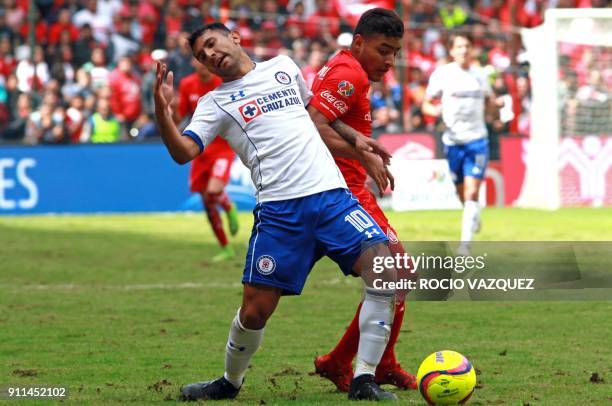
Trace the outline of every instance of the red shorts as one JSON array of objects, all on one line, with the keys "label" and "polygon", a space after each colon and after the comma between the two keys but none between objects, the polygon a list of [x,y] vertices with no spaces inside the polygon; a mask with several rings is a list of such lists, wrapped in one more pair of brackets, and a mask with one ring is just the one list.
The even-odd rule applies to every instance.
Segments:
[{"label": "red shorts", "polygon": [[[375,196],[367,189],[365,187],[361,188],[350,189],[352,193],[359,201],[361,205],[372,217],[387,236],[389,240],[389,249],[394,257],[398,254],[403,257],[406,253],[405,249],[399,239],[395,230],[390,224],[384,213],[378,204]],[[398,279],[409,279],[414,280],[417,276],[409,270],[412,266],[410,261],[409,268],[398,268]],[[409,290],[398,291],[397,299],[403,301]]]},{"label": "red shorts", "polygon": [[232,151],[214,154],[207,153],[205,151],[193,160],[192,163],[190,173],[190,191],[200,193],[205,190],[211,177],[221,179],[226,185],[229,181],[231,166],[236,154]]}]

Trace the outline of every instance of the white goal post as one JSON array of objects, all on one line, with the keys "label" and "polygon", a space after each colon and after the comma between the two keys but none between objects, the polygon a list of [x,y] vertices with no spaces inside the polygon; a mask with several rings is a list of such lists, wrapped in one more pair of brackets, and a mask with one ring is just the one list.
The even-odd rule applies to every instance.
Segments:
[{"label": "white goal post", "polygon": [[[531,131],[529,143],[525,156],[526,169],[522,189],[516,204],[522,207],[556,209],[564,205],[567,200],[562,198],[561,171],[561,149],[566,137],[583,137],[586,149],[590,145],[602,149],[601,139],[607,140],[604,136],[612,135],[610,121],[612,101],[609,77],[612,73],[612,9],[550,9],[546,11],[544,25],[531,29],[522,29],[521,34],[526,50],[526,58],[530,64],[530,76],[532,92],[531,111]],[[574,89],[568,89],[578,73],[573,68],[575,52],[570,56],[562,49],[574,49],[591,54],[578,56],[588,62],[590,57],[600,59],[593,59],[591,65],[596,74],[584,69],[578,79],[582,82],[583,92],[568,102],[567,92],[579,93]],[[597,81],[597,76],[609,78],[603,81],[603,89],[600,87],[593,103],[575,101],[590,89],[585,83],[584,71],[589,73],[588,81]],[[606,168],[601,175],[605,190]],[[585,179],[586,183],[599,182],[592,179]],[[603,199],[594,198],[592,205]]]}]

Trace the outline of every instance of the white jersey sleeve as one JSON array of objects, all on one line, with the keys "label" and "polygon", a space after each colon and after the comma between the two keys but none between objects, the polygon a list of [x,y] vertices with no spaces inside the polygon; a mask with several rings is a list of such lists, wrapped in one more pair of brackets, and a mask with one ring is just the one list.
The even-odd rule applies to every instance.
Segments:
[{"label": "white jersey sleeve", "polygon": [[310,89],[301,72],[298,68],[297,70],[296,81],[298,85],[300,94],[303,102],[304,106],[308,105],[313,95],[313,94]]},{"label": "white jersey sleeve", "polygon": [[183,135],[191,137],[198,145],[201,153],[208,146],[223,129],[223,116],[219,114],[218,109],[213,98],[208,94],[199,99],[196,108],[191,120],[183,132]]},{"label": "white jersey sleeve", "polygon": [[485,98],[493,96],[493,91],[487,76],[484,70],[481,70],[480,72],[482,80],[483,87],[483,91]]}]

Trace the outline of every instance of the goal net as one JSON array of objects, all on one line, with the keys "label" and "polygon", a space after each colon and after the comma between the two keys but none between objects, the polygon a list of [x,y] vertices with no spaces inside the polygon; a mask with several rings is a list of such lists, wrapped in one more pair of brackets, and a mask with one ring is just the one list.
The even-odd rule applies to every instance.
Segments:
[{"label": "goal net", "polygon": [[593,206],[612,205],[612,9],[551,9],[546,12],[545,23],[539,27],[521,32],[530,66],[530,76],[532,88],[531,135],[524,156],[526,167],[525,177],[517,206],[553,209],[565,206]]}]

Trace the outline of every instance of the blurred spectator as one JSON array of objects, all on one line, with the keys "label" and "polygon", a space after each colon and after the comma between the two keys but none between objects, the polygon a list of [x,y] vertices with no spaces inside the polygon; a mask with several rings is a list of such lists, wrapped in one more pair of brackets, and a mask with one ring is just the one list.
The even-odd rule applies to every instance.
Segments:
[{"label": "blurred spectator", "polygon": [[612,105],[610,97],[610,93],[602,79],[601,71],[597,70],[593,70],[590,74],[587,83],[579,88],[576,94],[576,99],[578,103],[577,119],[577,123],[578,128],[575,129],[576,135],[599,135],[608,132],[612,127],[611,119]]},{"label": "blurred spectator", "polygon": [[156,78],[156,66],[157,62],[166,62],[168,52],[159,48],[151,53],[151,57],[152,63],[148,71],[145,72],[143,76],[141,88],[141,94],[143,109],[143,113],[150,117],[154,117],[154,111],[153,88]]},{"label": "blurred spectator", "polygon": [[13,72],[17,65],[17,62],[14,57],[12,53],[10,40],[8,36],[2,36],[0,39],[0,77],[6,79]]},{"label": "blurred spectator", "polygon": [[104,44],[108,43],[109,38],[113,30],[115,17],[119,12],[122,6],[121,0],[86,0],[86,9],[80,11],[73,16],[73,21],[78,28],[87,23],[93,28],[94,37],[99,41]]},{"label": "blurred spectator", "polygon": [[340,31],[339,15],[337,13],[331,6],[332,2],[325,0],[316,0],[316,11],[307,18],[304,28],[304,35],[308,38],[313,39],[317,37],[323,37],[321,33],[326,32],[335,38],[339,35]]},{"label": "blurred spectator", "polygon": [[174,83],[177,84],[185,77],[193,72],[193,68],[191,64],[192,55],[191,50],[188,45],[186,35],[181,34],[180,36],[168,36],[166,44],[166,48],[168,52],[168,56],[167,60],[168,68],[174,72]]},{"label": "blurred spectator", "polygon": [[320,51],[313,51],[310,55],[308,61],[308,65],[301,69],[302,75],[307,83],[309,88],[311,87],[313,82],[316,75],[322,67],[326,60],[326,56]]},{"label": "blurred spectator", "polygon": [[95,48],[92,53],[91,61],[84,65],[85,70],[90,73],[91,79],[91,83],[93,90],[103,87],[107,86],[109,82],[109,78],[110,72],[107,67],[106,60],[106,56],[104,50],[101,48]]},{"label": "blurred spectator", "polygon": [[110,100],[112,112],[128,132],[134,123],[139,117],[141,113],[140,79],[133,70],[132,62],[129,57],[125,56],[120,59],[117,67],[111,74],[109,79],[110,89],[112,96]]},{"label": "blurred spectator", "polygon": [[302,1],[298,1],[290,6],[290,13],[287,19],[286,24],[287,30],[291,27],[295,27],[299,32],[303,34],[305,27],[306,22],[305,11],[304,5]]},{"label": "blurred spectator", "polygon": [[94,37],[93,32],[89,24],[84,24],[79,31],[78,39],[74,42],[73,49],[73,61],[76,68],[78,68],[82,66],[86,63],[91,60],[92,56],[93,50],[97,47],[98,43]]},{"label": "blurred spectator", "polygon": [[25,10],[18,7],[15,0],[4,0],[5,13],[6,17],[6,22],[8,26],[12,29],[13,33],[18,33],[21,26],[25,23],[26,17]]},{"label": "blurred spectator", "polygon": [[373,111],[372,132],[372,137],[376,138],[381,135],[385,133],[398,133],[401,129],[397,121],[399,117],[399,114],[397,110],[384,106],[377,109]]},{"label": "blurred spectator", "polygon": [[109,101],[107,98],[100,98],[97,103],[96,111],[85,123],[82,130],[80,140],[81,142],[102,143],[111,143],[120,141],[122,132],[121,125],[118,119],[116,119],[112,113]]},{"label": "blurred spectator", "polygon": [[0,40],[7,39],[10,44],[13,43],[15,35],[14,32],[11,27],[7,24],[6,11],[4,8],[0,7]]},{"label": "blurred spectator", "polygon": [[488,53],[489,61],[493,66],[496,70],[502,72],[509,68],[511,64],[511,60],[508,52],[506,49],[505,42],[501,37],[497,37],[494,42],[494,46]]},{"label": "blurred spectator", "polygon": [[75,82],[70,83],[66,84],[62,87],[62,93],[64,98],[70,100],[73,96],[79,95],[83,97],[84,99],[93,94],[93,92],[91,89],[91,76],[84,68],[80,68],[82,69],[77,70],[75,75],[76,79]]},{"label": "blurred spectator", "polygon": [[166,35],[179,35],[181,31],[183,22],[185,19],[185,13],[176,0],[170,0],[167,7],[166,11],[164,15],[164,19],[165,31]]},{"label": "blurred spectator", "polygon": [[68,128],[70,139],[72,143],[78,143],[80,139],[81,135],[81,131],[83,127],[85,120],[86,115],[85,108],[85,100],[83,96],[79,94],[77,94],[70,99],[70,107],[66,111],[66,116],[68,124]]},{"label": "blurred spectator", "polygon": [[247,6],[241,6],[238,10],[238,15],[237,20],[234,25],[233,29],[237,30],[240,34],[242,48],[249,49],[253,48],[255,39],[255,33],[251,27],[250,10]]},{"label": "blurred spectator", "polygon": [[63,45],[59,50],[58,55],[56,55],[55,60],[52,65],[50,70],[51,72],[51,76],[59,81],[63,85],[69,85],[74,83],[75,77],[75,71],[73,61],[73,55],[72,48],[68,45]]},{"label": "blurred spectator", "polygon": [[518,110],[518,133],[525,135],[529,135],[531,126],[530,124],[531,104],[531,99],[529,81],[526,77],[519,77],[516,82],[517,86],[517,92],[519,103],[520,108]]},{"label": "blurred spectator", "polygon": [[18,63],[16,70],[16,75],[18,82],[18,90],[25,93],[35,90],[40,90],[42,87],[50,78],[48,65],[45,61],[43,48],[37,45],[34,49],[33,61],[29,58],[24,59]]},{"label": "blurred spectator", "polygon": [[[155,32],[161,17],[159,10],[149,0],[128,0],[126,5],[125,2],[121,11],[120,10],[120,15],[131,20],[134,27],[131,31],[133,38],[138,40],[145,44],[152,44],[153,42]],[[139,33],[136,35],[136,29]]]},{"label": "blurred spectator", "polygon": [[439,14],[442,20],[442,22],[447,29],[452,29],[462,25],[468,20],[468,15],[463,5],[453,0],[447,0],[445,4],[440,7]]},{"label": "blurred spectator", "polygon": [[76,41],[79,37],[79,31],[75,25],[71,23],[70,14],[70,10],[64,8],[60,10],[57,21],[53,24],[51,26],[49,30],[49,44],[54,45],[58,43],[60,38],[60,34],[66,30],[69,34],[72,42]]},{"label": "blurred spectator", "polygon": [[26,128],[26,138],[24,141],[29,144],[64,144],[70,141],[66,124],[64,107],[60,106],[56,106],[43,102],[39,110],[31,113]]},{"label": "blurred spectator", "polygon": [[28,94],[20,94],[17,98],[14,112],[12,112],[12,118],[10,123],[4,129],[2,136],[3,139],[9,141],[15,141],[22,140],[26,131],[26,126],[32,110],[31,104],[31,100]]},{"label": "blurred spectator", "polygon": [[112,57],[111,62],[114,64],[118,64],[119,60],[128,55],[135,54],[139,51],[140,45],[132,36],[130,28],[130,18],[126,16],[118,16],[116,19],[116,32],[112,33],[109,40],[109,46]]}]

